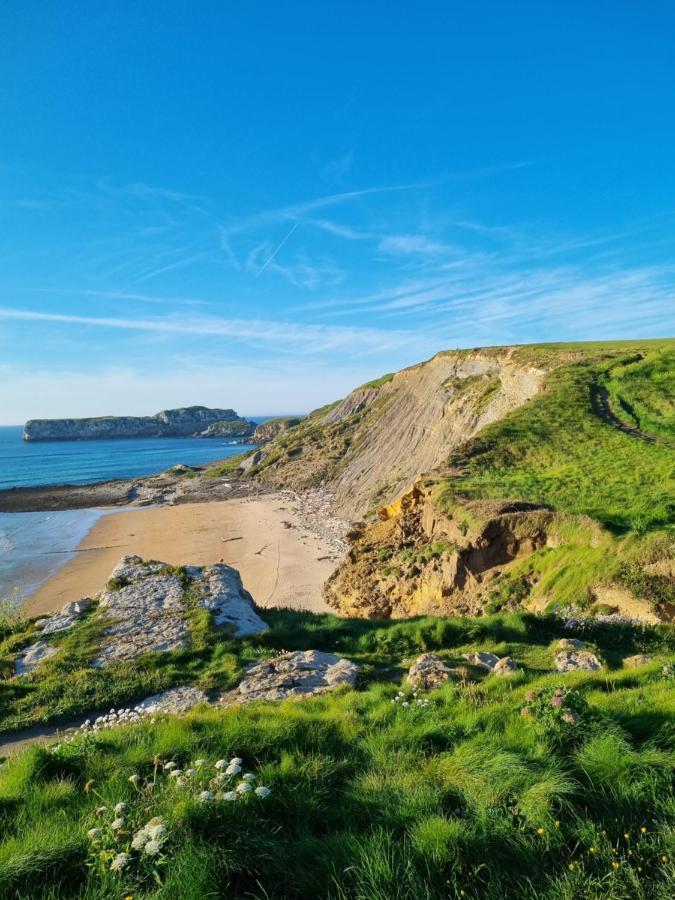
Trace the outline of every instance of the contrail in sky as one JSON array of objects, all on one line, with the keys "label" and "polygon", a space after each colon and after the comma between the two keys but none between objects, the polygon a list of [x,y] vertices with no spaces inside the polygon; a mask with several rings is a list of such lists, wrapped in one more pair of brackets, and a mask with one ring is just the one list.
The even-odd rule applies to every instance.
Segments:
[{"label": "contrail in sky", "polygon": [[271,254],[258,272],[256,278],[262,274],[271,263],[282,248],[297,228],[300,223],[296,221],[287,234],[281,241]]}]

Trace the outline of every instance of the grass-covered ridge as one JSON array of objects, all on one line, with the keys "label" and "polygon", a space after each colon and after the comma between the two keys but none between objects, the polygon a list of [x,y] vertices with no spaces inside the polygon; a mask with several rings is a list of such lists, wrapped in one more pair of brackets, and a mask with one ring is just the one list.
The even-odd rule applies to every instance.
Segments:
[{"label": "grass-covered ridge", "polygon": [[[600,391],[604,388],[612,398],[629,383],[631,396],[640,397],[652,412],[643,421],[656,432],[668,432],[670,417],[667,395],[654,381],[655,370],[664,384],[673,380],[673,351],[667,344],[664,349],[651,351],[647,363],[636,362],[634,355],[597,361],[585,361],[562,366],[549,373],[545,391],[501,421],[489,426],[451,460],[462,472],[445,483],[449,495],[461,494],[470,498],[515,498],[546,503],[558,511],[588,515],[616,532],[645,531],[672,526],[675,521],[675,461],[672,446],[662,441],[649,442],[604,420]],[[620,417],[621,410],[611,410]]]},{"label": "grass-covered ridge", "polygon": [[[0,898],[202,898],[207,896],[269,898],[499,898],[667,898],[673,894],[672,714],[675,694],[669,668],[674,645],[669,627],[639,629],[599,623],[566,632],[560,620],[519,615],[486,617],[479,620],[425,619],[394,623],[346,620],[269,610],[270,633],[238,642],[222,635],[211,642],[239,661],[283,649],[314,647],[347,655],[365,665],[361,688],[311,700],[198,711],[188,717],[98,733],[53,753],[35,747],[0,769]],[[522,673],[507,680],[478,674],[428,694],[429,706],[393,704],[411,657],[431,648],[455,666],[469,650],[483,649],[514,656]],[[194,792],[161,779],[152,794],[141,793],[129,778],[152,779],[156,767],[172,760],[182,769],[236,755],[273,793],[265,800],[199,802]],[[109,862],[90,868],[92,845],[87,830],[110,825],[119,802],[129,805],[122,815],[131,826],[161,816],[168,832],[158,863],[159,885],[134,855],[120,878],[109,872]],[[552,672],[553,646],[562,634],[588,639],[609,667],[607,672],[560,676]],[[558,730],[551,698],[557,685],[564,685],[580,719]],[[636,670],[619,667],[624,654],[649,651],[655,662]],[[543,711],[524,717],[523,707]]]}]

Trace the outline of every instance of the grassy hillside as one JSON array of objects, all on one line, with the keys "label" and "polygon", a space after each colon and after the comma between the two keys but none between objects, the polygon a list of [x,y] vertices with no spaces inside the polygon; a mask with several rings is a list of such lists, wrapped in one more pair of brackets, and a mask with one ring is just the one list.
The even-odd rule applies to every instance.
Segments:
[{"label": "grassy hillside", "polygon": [[[323,648],[342,653],[366,665],[360,689],[305,701],[196,712],[184,719],[169,718],[83,737],[54,751],[34,748],[0,768],[0,898],[207,898],[407,898],[668,898],[674,889],[672,716],[675,697],[672,680],[673,636],[666,626],[638,630],[602,623],[564,630],[561,620],[514,615],[471,620],[427,619],[399,623],[338,620],[333,617],[270,611],[271,633],[249,640],[214,639],[240,660],[284,649]],[[447,684],[418,704],[401,679],[411,656],[431,648],[456,665],[469,650],[483,649],[513,656],[522,672],[508,680],[467,669],[464,680]],[[198,799],[216,773],[215,761],[235,756],[272,792],[266,799],[247,794],[235,802]],[[563,634],[591,641],[610,668],[606,673],[552,674],[553,643]],[[156,856],[130,849],[132,833],[157,816],[165,835]],[[648,650],[655,662],[634,671],[620,668],[623,655]],[[163,765],[173,760],[180,769],[196,768],[187,786],[169,777]],[[119,875],[109,869],[119,851],[131,854]],[[561,685],[562,707],[550,702]],[[125,821],[116,831],[110,824],[119,816]],[[394,700],[401,689],[410,705]]]},{"label": "grassy hillside", "polygon": [[[546,389],[525,406],[485,429],[450,460],[462,473],[446,481],[448,492],[472,498],[517,498],[550,504],[555,510],[588,515],[617,532],[634,531],[641,533],[654,528],[671,527],[675,521],[675,446],[666,438],[672,438],[675,413],[675,352],[668,348],[651,352],[637,363],[633,354],[598,362],[581,362],[554,369],[547,379]],[[634,421],[628,421],[626,430],[606,415],[601,396],[604,389],[612,399],[624,398],[608,411],[619,419],[626,405],[636,410]],[[644,435],[630,430],[640,414]],[[650,441],[652,434],[663,439]]]}]

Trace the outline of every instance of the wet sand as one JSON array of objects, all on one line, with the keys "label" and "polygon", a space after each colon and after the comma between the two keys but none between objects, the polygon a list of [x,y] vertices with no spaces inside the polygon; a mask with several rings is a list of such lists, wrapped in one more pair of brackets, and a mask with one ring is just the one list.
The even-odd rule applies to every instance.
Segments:
[{"label": "wet sand", "polygon": [[135,554],[177,565],[203,565],[224,562],[238,569],[245,587],[260,607],[289,607],[319,612],[331,611],[322,598],[323,584],[337,565],[335,550],[327,540],[306,528],[300,515],[285,496],[267,493],[261,497],[250,497],[207,503],[185,503],[174,506],[132,509],[107,515],[99,520],[77,549],[77,554],[57,573],[48,579],[22,607],[27,616],[36,616],[59,610],[69,601],[96,594],[103,589],[114,567],[123,555]]}]

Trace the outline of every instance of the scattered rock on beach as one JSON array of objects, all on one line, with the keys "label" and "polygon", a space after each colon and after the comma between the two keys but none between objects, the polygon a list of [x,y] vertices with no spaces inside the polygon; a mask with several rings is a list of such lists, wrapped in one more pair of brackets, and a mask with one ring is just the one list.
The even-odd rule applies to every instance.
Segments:
[{"label": "scattered rock on beach", "polygon": [[244,677],[237,690],[221,698],[228,704],[247,702],[258,700],[281,700],[294,697],[299,698],[325,693],[341,685],[354,685],[360,667],[347,659],[315,650],[286,653],[275,658],[256,662],[249,666]]},{"label": "scattered rock on beach", "polygon": [[46,641],[41,640],[31,645],[19,656],[15,662],[15,675],[24,675],[29,674],[41,664],[53,656],[57,653],[57,648]]}]

